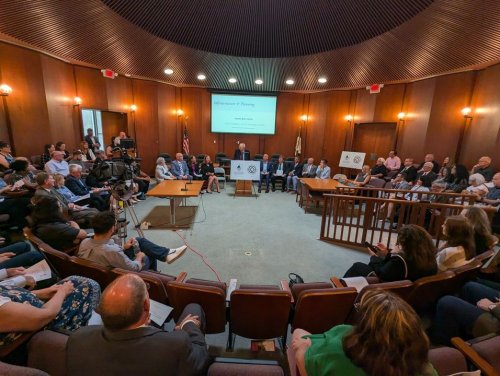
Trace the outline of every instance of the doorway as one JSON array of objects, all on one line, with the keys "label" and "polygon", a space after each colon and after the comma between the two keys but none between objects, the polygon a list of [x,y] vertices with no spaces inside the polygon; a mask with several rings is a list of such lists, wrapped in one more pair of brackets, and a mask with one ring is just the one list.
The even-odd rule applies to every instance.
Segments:
[{"label": "doorway", "polygon": [[106,146],[111,144],[111,139],[119,135],[122,130],[129,136],[127,114],[118,112],[104,111],[92,109],[82,109],[82,113],[83,135],[86,136],[88,127],[89,128],[93,129],[95,137],[98,139],[102,149],[104,150]]},{"label": "doorway", "polygon": [[397,123],[395,122],[387,122],[383,123],[359,123],[355,124],[352,151],[361,152],[366,153],[365,164],[373,166],[378,158],[381,157],[386,158],[390,150],[394,150],[396,137]]}]

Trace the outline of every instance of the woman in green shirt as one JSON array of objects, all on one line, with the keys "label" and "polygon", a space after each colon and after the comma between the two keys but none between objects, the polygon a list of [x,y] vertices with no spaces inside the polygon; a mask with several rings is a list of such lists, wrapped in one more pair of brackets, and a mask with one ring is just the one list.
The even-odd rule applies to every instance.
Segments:
[{"label": "woman in green shirt", "polygon": [[333,376],[337,375],[348,376],[363,376],[367,375],[376,376],[437,376],[437,373],[428,361],[429,341],[415,312],[408,304],[396,295],[381,289],[376,289],[366,293],[363,297],[358,308],[359,322],[356,326],[344,325],[337,326],[322,334],[311,334],[301,329],[296,329],[293,334],[292,345],[301,376]]}]

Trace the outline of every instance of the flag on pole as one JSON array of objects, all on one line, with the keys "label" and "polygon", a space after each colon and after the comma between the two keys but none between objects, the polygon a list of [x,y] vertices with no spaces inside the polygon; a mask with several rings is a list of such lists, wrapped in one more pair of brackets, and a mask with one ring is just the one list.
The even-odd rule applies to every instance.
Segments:
[{"label": "flag on pole", "polygon": [[301,154],[301,129],[299,129],[299,133],[297,137],[295,149],[295,156],[300,156]]},{"label": "flag on pole", "polygon": [[187,127],[185,123],[184,122],[183,138],[182,149],[183,147],[184,154],[189,155],[189,139]]}]

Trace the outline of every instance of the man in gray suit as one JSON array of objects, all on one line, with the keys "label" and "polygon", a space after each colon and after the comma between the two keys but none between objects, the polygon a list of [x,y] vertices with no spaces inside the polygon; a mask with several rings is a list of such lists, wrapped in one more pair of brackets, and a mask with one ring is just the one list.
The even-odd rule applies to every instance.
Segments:
[{"label": "man in gray suit", "polygon": [[314,165],[314,158],[308,158],[307,163],[303,166],[302,177],[305,178],[312,178],[316,177],[316,174],[317,166]]},{"label": "man in gray suit", "polygon": [[176,160],[171,163],[171,171],[174,176],[179,180],[191,180],[192,178],[193,177],[189,175],[189,172],[187,164],[183,159],[183,157],[182,153],[177,153],[176,156]]},{"label": "man in gray suit", "polygon": [[91,326],[83,327],[70,335],[67,345],[67,363],[68,375],[73,376],[102,375],[112,376],[114,375],[187,376],[204,374],[208,365],[209,357],[203,331],[205,322],[203,310],[196,304],[190,304],[186,306],[173,332],[168,332],[149,326],[150,303],[146,285],[140,277],[134,274],[127,274],[113,281],[103,292],[99,309],[104,326]]}]

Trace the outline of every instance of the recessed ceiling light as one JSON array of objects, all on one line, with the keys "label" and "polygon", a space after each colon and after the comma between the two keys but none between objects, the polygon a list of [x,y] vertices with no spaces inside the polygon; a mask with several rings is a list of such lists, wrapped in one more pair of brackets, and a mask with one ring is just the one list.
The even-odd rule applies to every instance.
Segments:
[{"label": "recessed ceiling light", "polygon": [[326,83],[327,81],[328,80],[324,77],[320,77],[318,80],[319,83]]},{"label": "recessed ceiling light", "polygon": [[255,82],[255,84],[260,85],[264,84],[263,83],[263,80],[261,79],[256,79]]},{"label": "recessed ceiling light", "polygon": [[172,69],[168,68],[164,70],[164,73],[168,75],[170,75],[174,73],[174,71]]},{"label": "recessed ceiling light", "polygon": [[289,79],[284,82],[288,85],[293,85],[295,83],[294,80],[290,79]]},{"label": "recessed ceiling light", "polygon": [[236,83],[237,81],[237,79],[235,78],[229,78],[229,83]]},{"label": "recessed ceiling light", "polygon": [[200,74],[196,77],[200,80],[205,80],[206,78],[207,77],[203,74]]},{"label": "recessed ceiling light", "polygon": [[126,73],[125,76],[127,77],[131,77],[131,74]]}]

